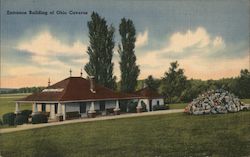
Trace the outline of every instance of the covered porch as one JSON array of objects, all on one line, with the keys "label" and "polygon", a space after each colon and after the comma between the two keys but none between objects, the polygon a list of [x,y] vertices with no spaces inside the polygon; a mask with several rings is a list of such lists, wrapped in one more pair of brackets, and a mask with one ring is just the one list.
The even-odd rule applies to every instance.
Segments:
[{"label": "covered porch", "polygon": [[72,101],[68,102],[40,101],[33,102],[21,101],[17,101],[16,103],[15,112],[16,114],[20,113],[20,108],[23,102],[24,103],[32,103],[32,115],[41,114],[41,113],[46,115],[47,116],[49,120],[63,120],[79,118],[93,118],[97,115],[103,116],[107,115],[111,113],[114,115],[119,115],[120,113],[120,107],[119,100],[99,100],[97,101]]}]

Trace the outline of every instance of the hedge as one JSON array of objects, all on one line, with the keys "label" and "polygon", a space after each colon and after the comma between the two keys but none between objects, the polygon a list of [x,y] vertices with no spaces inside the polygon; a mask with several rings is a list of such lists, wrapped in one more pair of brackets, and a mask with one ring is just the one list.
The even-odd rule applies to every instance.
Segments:
[{"label": "hedge", "polygon": [[40,114],[36,114],[32,116],[32,124],[47,123],[48,122],[48,118],[45,114],[39,113]]},{"label": "hedge", "polygon": [[30,117],[32,113],[32,110],[22,110],[20,114],[27,117]]},{"label": "hedge", "polygon": [[165,105],[157,105],[153,106],[153,111],[161,110],[165,110],[169,109],[169,107]]},{"label": "hedge", "polygon": [[66,119],[70,119],[79,118],[80,116],[79,112],[77,111],[75,112],[66,112]]},{"label": "hedge", "polygon": [[16,116],[14,112],[10,112],[3,115],[3,124],[14,125],[15,123],[15,118]]},{"label": "hedge", "polygon": [[18,114],[15,119],[15,124],[17,125],[21,125],[25,123],[28,123],[28,116],[23,115],[19,114]]}]

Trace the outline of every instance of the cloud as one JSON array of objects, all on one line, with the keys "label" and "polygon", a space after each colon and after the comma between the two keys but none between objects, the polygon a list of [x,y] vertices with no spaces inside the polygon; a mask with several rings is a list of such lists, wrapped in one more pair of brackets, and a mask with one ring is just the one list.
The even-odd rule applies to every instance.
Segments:
[{"label": "cloud", "polygon": [[146,29],[143,33],[139,33],[137,37],[136,42],[135,44],[137,48],[142,47],[148,44],[148,30]]},{"label": "cloud", "polygon": [[[70,63],[71,60],[76,63],[81,63],[79,62],[75,62],[75,57],[77,57],[80,61],[80,59],[84,60],[84,58],[87,58],[86,49],[87,51],[87,46],[78,40],[74,42],[70,45],[62,42],[57,38],[53,36],[52,35],[49,31],[43,31],[28,39],[30,40],[21,41],[17,44],[16,48],[17,50],[29,52],[31,55],[31,59],[33,63],[42,65],[61,66],[65,64]],[[68,60],[64,62],[60,61],[58,57],[59,56],[67,56]]]},{"label": "cloud", "polygon": [[[230,77],[239,75],[239,71],[243,68],[248,68],[248,56],[247,56],[249,49],[240,42],[227,44],[222,37],[218,35],[214,36],[208,33],[204,27],[198,27],[195,31],[188,30],[184,33],[178,32],[173,33],[165,42],[166,46],[158,49],[154,49],[146,52],[140,53],[144,55],[139,56],[137,62],[141,68],[141,72],[140,79],[146,78],[149,75],[153,75],[156,77],[163,77],[164,73],[168,70],[170,63],[177,60],[180,64],[181,68],[182,68],[187,72],[185,73],[189,78],[204,79],[218,79],[224,77]],[[239,54],[236,58],[235,54]]]},{"label": "cloud", "polygon": [[223,50],[226,46],[224,40],[221,36],[217,36],[213,37],[207,32],[205,28],[201,27],[197,27],[196,30],[188,30],[184,33],[180,32],[176,32],[171,35],[168,40],[166,46],[160,49],[154,51],[153,53],[158,53],[159,55],[166,56],[182,56],[186,57],[186,54],[191,52],[196,54],[197,55],[204,55],[208,54],[215,53],[220,50]]},{"label": "cloud", "polygon": [[33,54],[38,55],[44,55],[48,56],[59,55],[78,55],[86,51],[87,46],[82,43],[78,40],[73,43],[72,45],[68,45],[64,43],[63,43],[58,39],[52,36],[50,32],[48,31],[44,31],[37,34],[37,35],[31,38],[31,40],[27,41],[22,41],[18,44],[17,49],[27,51]]}]

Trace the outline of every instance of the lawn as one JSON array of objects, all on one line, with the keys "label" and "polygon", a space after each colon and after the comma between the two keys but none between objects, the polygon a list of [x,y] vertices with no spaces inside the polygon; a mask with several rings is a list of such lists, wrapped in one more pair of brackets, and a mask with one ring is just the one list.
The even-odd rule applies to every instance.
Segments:
[{"label": "lawn", "polygon": [[140,117],[121,119],[64,125],[18,132],[1,135],[0,150],[3,157],[14,156],[54,156],[76,157],[84,156],[89,157],[93,156],[106,157],[114,156],[121,157],[142,157],[189,156],[225,156],[229,157],[248,156],[250,155],[250,111],[220,115],[190,116],[182,113],[174,114]]},{"label": "lawn", "polygon": [[174,104],[169,104],[169,109],[184,109],[187,105],[189,103],[178,103]]},{"label": "lawn", "polygon": [[[0,117],[4,114],[8,112],[14,112],[15,110],[15,101],[28,95],[29,94],[1,94],[0,97]],[[31,104],[22,104],[20,105],[21,109],[21,110],[28,109],[32,109]]]}]

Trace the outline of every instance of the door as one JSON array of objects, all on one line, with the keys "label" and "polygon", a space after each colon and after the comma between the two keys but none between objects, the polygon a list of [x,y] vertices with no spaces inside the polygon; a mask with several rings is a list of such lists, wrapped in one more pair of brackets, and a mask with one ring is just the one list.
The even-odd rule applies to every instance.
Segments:
[{"label": "door", "polygon": [[152,111],[152,100],[149,100],[149,111]]},{"label": "door", "polygon": [[86,104],[87,103],[84,102],[80,103],[80,113],[86,113]]},{"label": "door", "polygon": [[57,114],[58,110],[58,104],[56,102],[55,107],[55,114]]},{"label": "door", "polygon": [[100,111],[105,111],[105,101],[100,101]]}]

